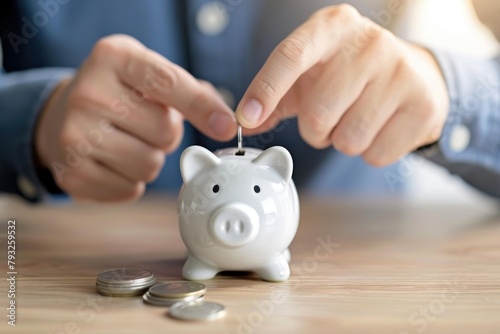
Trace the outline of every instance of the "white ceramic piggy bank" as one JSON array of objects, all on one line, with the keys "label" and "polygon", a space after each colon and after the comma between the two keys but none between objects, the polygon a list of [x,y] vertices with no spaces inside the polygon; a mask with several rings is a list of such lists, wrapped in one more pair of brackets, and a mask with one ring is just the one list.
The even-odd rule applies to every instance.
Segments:
[{"label": "white ceramic piggy bank", "polygon": [[249,148],[245,149],[244,155],[239,155],[236,148],[225,149],[212,153],[201,146],[191,146],[184,151],[180,160],[181,173],[184,183],[180,193],[178,206],[181,236],[189,252],[188,258],[183,268],[183,278],[190,280],[199,280],[212,279],[219,271],[253,271],[263,279],[269,281],[283,281],[289,278],[290,272],[288,263],[290,256],[288,248],[297,230],[299,219],[299,205],[297,193],[292,178],[293,163],[289,152],[282,147],[271,147],[265,151]]}]

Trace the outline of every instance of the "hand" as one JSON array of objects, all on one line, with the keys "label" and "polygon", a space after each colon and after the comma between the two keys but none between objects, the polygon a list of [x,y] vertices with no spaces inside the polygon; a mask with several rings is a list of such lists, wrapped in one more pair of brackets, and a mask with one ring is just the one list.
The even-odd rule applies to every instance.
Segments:
[{"label": "hand", "polygon": [[252,133],[270,129],[281,119],[292,116],[298,116],[299,131],[304,140],[317,149],[332,146],[350,156],[362,155],[367,162],[375,166],[384,166],[394,162],[418,147],[434,142],[439,138],[447,116],[449,105],[448,93],[443,77],[435,60],[427,50],[402,41],[389,32],[363,17],[348,4],[321,9],[278,45],[253,81],[239,104],[236,114],[238,121]]},{"label": "hand", "polygon": [[232,112],[209,84],[197,80],[180,67],[170,62],[158,54],[148,49],[131,37],[118,35],[105,38],[98,42],[91,54],[73,79],[64,81],[57,87],[40,115],[35,136],[35,149],[41,165],[50,168],[59,187],[75,198],[102,201],[118,201],[135,199],[142,195],[146,183],[155,180],[164,163],[165,155],[177,149],[183,135],[183,123],[184,117],[206,135],[217,140],[230,140],[236,133],[236,121]]}]

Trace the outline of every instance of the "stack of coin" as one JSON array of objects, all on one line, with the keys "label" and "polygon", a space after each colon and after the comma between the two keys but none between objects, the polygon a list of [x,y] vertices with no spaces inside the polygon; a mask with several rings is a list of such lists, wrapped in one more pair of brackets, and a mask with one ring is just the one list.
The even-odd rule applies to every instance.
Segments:
[{"label": "stack of coin", "polygon": [[202,300],[207,289],[204,284],[193,282],[173,282],[169,283],[164,283],[155,285],[149,288],[148,292],[143,295],[143,299],[146,303],[158,306],[170,306],[179,302],[189,302]]},{"label": "stack of coin", "polygon": [[97,277],[96,286],[99,293],[103,295],[117,297],[125,297],[140,296],[152,286],[155,282],[155,276],[150,272],[145,270],[126,268],[116,269],[101,272]]}]

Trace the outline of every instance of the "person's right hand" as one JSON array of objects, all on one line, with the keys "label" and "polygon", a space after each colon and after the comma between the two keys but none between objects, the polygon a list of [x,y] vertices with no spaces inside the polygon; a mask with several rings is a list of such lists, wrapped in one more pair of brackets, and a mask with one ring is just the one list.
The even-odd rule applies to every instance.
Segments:
[{"label": "person's right hand", "polygon": [[235,137],[237,125],[233,113],[218,95],[212,86],[196,79],[183,69],[150,50],[130,36],[114,35],[100,40],[95,46],[91,54],[73,79],[64,81],[55,89],[40,115],[35,135],[35,148],[39,163],[50,169],[58,186],[74,198],[79,199],[110,202],[136,199],[143,194],[146,183],[156,178],[164,163],[165,155],[177,148],[183,136],[183,122],[184,118],[206,135],[216,140],[225,141]]}]

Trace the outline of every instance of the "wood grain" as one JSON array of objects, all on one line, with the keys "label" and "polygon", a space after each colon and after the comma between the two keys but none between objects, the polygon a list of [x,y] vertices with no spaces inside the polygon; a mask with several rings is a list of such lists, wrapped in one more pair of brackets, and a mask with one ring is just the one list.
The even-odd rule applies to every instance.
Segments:
[{"label": "wood grain", "polygon": [[9,217],[17,220],[17,327],[6,326],[7,285],[4,279],[0,285],[1,333],[341,333],[500,333],[500,217],[497,207],[486,205],[410,205],[399,200],[361,201],[305,197],[301,199],[301,224],[292,248],[292,278],[286,283],[267,283],[250,274],[223,275],[205,283],[208,287],[206,299],[224,303],[229,313],[224,319],[200,323],[178,321],[167,317],[167,309],[145,305],[140,298],[107,298],[95,293],[95,277],[101,270],[120,267],[136,267],[151,270],[161,281],[179,280],[186,250],[180,238],[177,226],[176,199],[165,197],[150,197],[136,204],[115,206],[75,205],[29,207],[17,201],[0,200],[1,272],[6,272],[6,225]]}]

